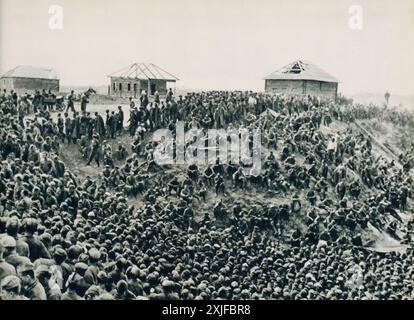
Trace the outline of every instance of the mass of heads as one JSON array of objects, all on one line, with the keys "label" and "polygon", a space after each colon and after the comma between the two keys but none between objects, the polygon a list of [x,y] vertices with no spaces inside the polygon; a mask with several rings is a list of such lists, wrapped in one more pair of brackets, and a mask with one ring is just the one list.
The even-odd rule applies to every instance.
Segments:
[{"label": "mass of heads", "polygon": [[[4,90],[0,97],[0,300],[149,300],[170,299],[193,300],[226,299],[414,299],[412,280],[414,276],[412,187],[413,146],[408,146],[399,154],[391,154],[358,125],[359,121],[376,119],[403,128],[414,128],[413,114],[380,106],[360,104],[311,96],[292,96],[244,91],[208,91],[175,95],[171,89],[165,95],[141,93],[138,99],[130,98],[127,104],[102,106],[91,111],[96,92],[92,89],[79,94],[72,91],[65,97],[58,97],[47,89],[24,95]],[[152,140],[152,133],[161,127],[175,132],[177,121],[184,122],[186,130],[205,132],[209,129],[223,129],[236,135],[244,129],[261,134],[261,171],[246,175],[244,162],[220,161],[205,164],[163,165],[153,159],[159,142]],[[381,249],[378,239],[394,244]],[[180,152],[172,142],[164,147]]]}]

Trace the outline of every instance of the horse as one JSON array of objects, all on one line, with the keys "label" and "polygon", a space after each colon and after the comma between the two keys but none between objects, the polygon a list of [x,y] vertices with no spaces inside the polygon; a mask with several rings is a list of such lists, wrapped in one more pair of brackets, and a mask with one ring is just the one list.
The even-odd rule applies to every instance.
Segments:
[{"label": "horse", "polygon": [[87,90],[82,93],[79,93],[75,95],[74,101],[78,101],[77,102],[81,101],[82,97],[83,96],[85,95],[90,96],[92,94],[97,94],[96,90],[91,87],[90,86]]},{"label": "horse", "polygon": [[93,88],[89,87],[89,89],[83,93],[83,95],[81,97],[81,113],[86,112],[86,108],[88,103],[89,103],[89,96],[92,94],[96,94],[96,92]]},{"label": "horse", "polygon": [[85,95],[97,94],[96,90],[95,90],[91,87],[89,87],[87,91],[84,92]]}]

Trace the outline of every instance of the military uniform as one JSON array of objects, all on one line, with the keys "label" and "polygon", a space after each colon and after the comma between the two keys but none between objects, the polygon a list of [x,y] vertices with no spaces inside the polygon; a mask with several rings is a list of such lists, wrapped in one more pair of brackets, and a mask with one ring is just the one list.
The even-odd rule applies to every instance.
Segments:
[{"label": "military uniform", "polygon": [[90,155],[88,160],[87,165],[90,165],[91,161],[94,160],[99,168],[100,164],[99,162],[100,158],[100,148],[101,146],[99,141],[97,137],[96,136],[92,139],[91,146],[91,150]]}]

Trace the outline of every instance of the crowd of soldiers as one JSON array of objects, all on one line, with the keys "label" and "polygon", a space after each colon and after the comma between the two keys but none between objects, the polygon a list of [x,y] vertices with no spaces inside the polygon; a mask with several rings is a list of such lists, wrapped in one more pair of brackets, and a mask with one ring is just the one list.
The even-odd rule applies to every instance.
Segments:
[{"label": "crowd of soldiers", "polygon": [[[219,91],[192,93],[176,98],[170,90],[162,102],[157,93],[152,100],[143,92],[138,102],[130,98],[128,125],[124,128],[124,110],[107,111],[105,120],[98,112],[92,117],[84,102],[79,114],[70,102],[65,114],[54,118],[49,110],[40,105],[34,114],[20,109],[21,97],[4,92],[0,99],[0,150],[1,154],[0,193],[0,299],[62,300],[189,299],[413,299],[414,258],[411,238],[413,227],[411,202],[413,181],[410,175],[412,160],[408,155],[402,158],[404,166],[377,154],[369,138],[349,126],[336,135],[330,128],[333,122],[348,122],[372,116],[372,109],[357,105],[359,112],[352,113],[330,101],[314,97],[287,97],[249,92]],[[186,129],[204,130],[210,128],[261,129],[263,169],[258,173],[246,176],[240,163],[217,163],[204,166],[191,164],[184,168],[158,165],[154,159],[155,142],[149,140],[152,131],[165,127],[175,131],[176,121],[184,121]],[[59,156],[64,144],[77,144],[86,163],[104,164],[98,176],[82,178],[69,170]],[[376,252],[365,235],[373,230],[389,236],[406,247],[405,251]],[[108,140],[132,136],[131,151],[121,145],[114,152]],[[256,200],[244,201],[250,193],[256,196]],[[383,109],[381,114],[390,117],[389,111]]]}]

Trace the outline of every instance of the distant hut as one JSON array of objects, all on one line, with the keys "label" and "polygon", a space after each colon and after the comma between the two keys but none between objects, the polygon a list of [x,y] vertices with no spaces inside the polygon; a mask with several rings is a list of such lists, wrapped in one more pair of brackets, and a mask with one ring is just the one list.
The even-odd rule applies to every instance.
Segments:
[{"label": "distant hut", "polygon": [[297,60],[270,74],[264,78],[265,82],[265,92],[275,93],[309,95],[319,96],[329,98],[336,99],[338,88],[338,80],[326,72],[309,61],[301,60]]},{"label": "distant hut", "polygon": [[143,89],[150,95],[154,95],[156,91],[161,95],[165,95],[167,92],[167,82],[175,82],[180,79],[161,68],[151,63],[135,63],[109,75],[111,81],[108,93],[113,96],[130,96],[137,97]]},{"label": "distant hut", "polygon": [[47,68],[28,66],[18,66],[13,69],[5,73],[0,79],[0,85],[1,89],[12,90],[20,94],[25,92],[32,93],[36,90],[43,90],[41,89],[50,90],[55,92],[59,91],[59,78],[55,70],[51,68]]}]

